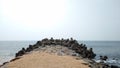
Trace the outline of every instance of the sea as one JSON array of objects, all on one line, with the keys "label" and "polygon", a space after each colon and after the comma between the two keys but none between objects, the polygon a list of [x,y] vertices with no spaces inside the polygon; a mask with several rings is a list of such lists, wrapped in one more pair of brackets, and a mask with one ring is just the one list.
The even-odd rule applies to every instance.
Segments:
[{"label": "sea", "polygon": [[[98,57],[102,55],[103,56],[108,56],[108,60],[105,62],[112,65],[115,65],[120,66],[120,41],[79,41],[79,43],[87,44],[86,45],[89,50],[89,48],[93,48],[93,50],[96,54],[96,56],[94,60],[97,62],[101,60],[98,59],[100,58]],[[30,44],[34,44],[38,41],[0,41],[0,65],[5,62],[9,61],[15,57],[15,53],[16,53],[24,47],[25,48],[27,48]]]}]

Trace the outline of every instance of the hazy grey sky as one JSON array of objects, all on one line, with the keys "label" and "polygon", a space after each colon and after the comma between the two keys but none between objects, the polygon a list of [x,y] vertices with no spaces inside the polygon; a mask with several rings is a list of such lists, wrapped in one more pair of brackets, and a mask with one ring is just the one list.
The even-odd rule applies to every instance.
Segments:
[{"label": "hazy grey sky", "polygon": [[51,38],[49,37],[59,38],[63,38],[61,37],[67,38],[72,37],[79,40],[120,40],[120,0],[0,0],[0,40],[39,40],[46,37]]}]

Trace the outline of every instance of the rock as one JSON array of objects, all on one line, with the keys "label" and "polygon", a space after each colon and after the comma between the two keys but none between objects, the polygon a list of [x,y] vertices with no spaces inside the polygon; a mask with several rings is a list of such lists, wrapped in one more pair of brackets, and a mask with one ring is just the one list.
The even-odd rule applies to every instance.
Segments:
[{"label": "rock", "polygon": [[107,64],[103,63],[95,63],[91,65],[91,68],[109,68],[111,67]]},{"label": "rock", "polygon": [[4,62],[3,65],[7,64],[8,63],[10,62]]},{"label": "rock", "polygon": [[10,62],[14,61],[18,59],[20,59],[20,57],[15,57],[14,59],[10,60]]},{"label": "rock", "polygon": [[120,68],[120,67],[113,65],[111,65],[111,68]]},{"label": "rock", "polygon": [[87,53],[87,57],[90,59],[93,59],[96,55],[96,53],[95,55],[92,48],[90,48]]},{"label": "rock", "polygon": [[105,61],[109,58],[106,56],[100,56],[100,60],[103,61]]},{"label": "rock", "polygon": [[54,42],[54,40],[52,36],[50,40],[52,42]]},{"label": "rock", "polygon": [[39,46],[40,45],[37,44],[33,45],[33,49],[39,48]]},{"label": "rock", "polygon": [[79,56],[75,53],[73,53],[72,56]]},{"label": "rock", "polygon": [[42,44],[42,42],[41,41],[37,41],[36,45],[37,45],[41,46]]},{"label": "rock", "polygon": [[107,56],[104,56],[103,59],[104,60],[106,61],[108,58]]},{"label": "rock", "polygon": [[22,50],[18,51],[19,52],[15,54],[15,57],[21,56],[25,54],[26,52],[25,48],[22,48]]}]

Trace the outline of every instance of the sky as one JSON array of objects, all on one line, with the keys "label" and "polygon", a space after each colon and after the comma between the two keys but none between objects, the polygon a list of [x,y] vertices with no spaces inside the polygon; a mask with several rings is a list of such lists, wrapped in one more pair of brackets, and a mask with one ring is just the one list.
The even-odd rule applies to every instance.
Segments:
[{"label": "sky", "polygon": [[91,40],[110,41],[120,41],[120,0],[0,0],[0,40],[39,40],[45,38],[52,38],[50,37],[57,38],[68,38],[73,37],[74,39],[81,40],[88,40],[93,41]]}]

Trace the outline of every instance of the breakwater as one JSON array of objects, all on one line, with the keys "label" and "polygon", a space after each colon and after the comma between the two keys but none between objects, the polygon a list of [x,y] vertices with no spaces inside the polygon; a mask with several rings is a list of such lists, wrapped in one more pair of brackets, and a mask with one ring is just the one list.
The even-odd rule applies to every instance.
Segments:
[{"label": "breakwater", "polygon": [[54,38],[49,39],[45,38],[45,39],[40,40],[42,41],[37,41],[37,43],[33,45],[29,45],[29,47],[25,49],[26,48],[22,48],[19,52],[18,50],[18,54],[17,52],[15,57],[21,56],[25,54],[27,52],[29,52],[35,49],[40,47],[41,45],[43,47],[52,45],[56,46],[54,45],[59,45],[67,47],[70,49],[74,50],[75,52],[79,54],[84,58],[93,59],[96,55],[93,51],[93,49],[92,48],[88,49],[87,49],[86,45],[81,43],[80,45],[77,41],[77,40],[72,39],[74,38],[68,39],[63,39],[63,37],[60,41],[60,39],[52,39]]},{"label": "breakwater", "polygon": [[[30,52],[34,51],[35,49],[42,48],[48,46],[59,46],[57,45],[61,46],[69,48],[69,49],[74,51],[78,54],[80,54],[78,55],[84,58],[87,58],[91,60],[92,59],[95,57],[95,53],[94,53],[92,48],[90,48],[88,49],[86,45],[87,44],[79,43],[77,42],[79,41],[72,39],[74,38],[66,39],[61,38],[63,39],[52,39],[54,38],[49,39],[45,38],[46,39],[43,39],[39,41],[37,41],[37,43],[33,45],[29,45],[29,47],[25,48],[23,48],[19,51],[16,53],[15,58],[16,59],[13,59],[9,62],[15,61],[13,60],[19,59],[19,57]],[[109,66],[103,63],[98,63],[100,64],[96,63],[91,63],[95,65],[90,65],[95,68],[99,68],[101,66],[103,67],[108,66],[105,68],[109,68],[107,67]],[[3,63],[6,64],[6,63],[7,62]],[[75,55],[74,53],[73,55]],[[114,68],[113,66],[112,68]]]}]

